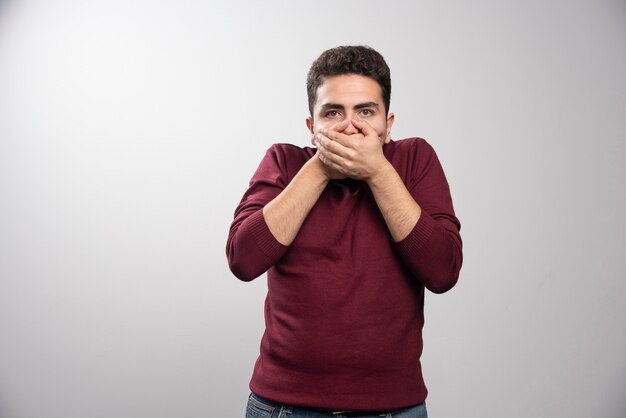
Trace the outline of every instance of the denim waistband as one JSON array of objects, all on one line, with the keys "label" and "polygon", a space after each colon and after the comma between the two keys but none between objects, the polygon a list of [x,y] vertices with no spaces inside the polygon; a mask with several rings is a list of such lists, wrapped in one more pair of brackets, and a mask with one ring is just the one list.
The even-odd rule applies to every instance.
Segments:
[{"label": "denim waistband", "polygon": [[[292,413],[294,409],[309,410],[321,413],[328,413],[330,416],[339,415],[347,417],[366,415],[379,415],[384,417],[388,414],[392,414],[405,408],[394,410],[372,410],[350,411],[336,411],[319,409],[298,407],[296,406],[284,404],[264,398],[252,392],[249,396],[256,400],[276,408],[284,407],[288,413]],[[419,407],[421,404],[410,406],[413,407]]]}]

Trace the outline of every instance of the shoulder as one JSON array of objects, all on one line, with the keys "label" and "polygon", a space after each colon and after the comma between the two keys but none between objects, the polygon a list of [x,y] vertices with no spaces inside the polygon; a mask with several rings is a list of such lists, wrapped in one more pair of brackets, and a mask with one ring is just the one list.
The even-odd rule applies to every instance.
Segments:
[{"label": "shoulder", "polygon": [[433,147],[423,138],[416,137],[389,142],[385,147],[385,154],[409,189],[434,170],[437,170],[439,166],[438,158]]},{"label": "shoulder", "polygon": [[426,152],[424,153],[434,152],[433,148],[424,138],[418,137],[413,137],[397,140],[392,140],[387,146],[391,148],[391,151],[396,152],[401,152],[403,153],[408,151],[415,152]]},{"label": "shoulder", "polygon": [[275,143],[266,151],[266,158],[270,157],[276,161],[281,166],[285,166],[295,164],[303,164],[314,155],[316,150],[314,148],[306,147],[300,147],[292,144],[284,143]]},{"label": "shoulder", "polygon": [[418,137],[414,137],[398,140],[393,140],[385,145],[385,153],[390,162],[403,165],[408,164],[412,166],[418,165],[430,160],[434,157],[436,158],[436,154],[434,149],[425,139]]},{"label": "shoulder", "polygon": [[288,179],[292,178],[299,170],[315,153],[316,149],[308,147],[299,147],[293,144],[281,143],[276,143],[269,147],[261,163],[260,169],[270,170],[274,172],[277,171],[283,174]]},{"label": "shoulder", "polygon": [[267,152],[273,154],[288,157],[311,156],[315,153],[315,149],[308,147],[300,147],[296,145],[287,143],[275,143],[270,146]]}]

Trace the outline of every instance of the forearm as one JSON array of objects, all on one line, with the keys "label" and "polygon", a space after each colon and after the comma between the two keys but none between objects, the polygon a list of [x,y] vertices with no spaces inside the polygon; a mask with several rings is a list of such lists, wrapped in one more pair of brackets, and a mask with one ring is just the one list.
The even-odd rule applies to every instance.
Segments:
[{"label": "forearm", "polygon": [[292,243],[306,217],[317,201],[329,181],[318,157],[313,157],[305,164],[282,192],[263,207],[263,215],[269,229],[278,242],[287,246]]},{"label": "forearm", "polygon": [[421,208],[410,194],[399,175],[390,163],[385,162],[376,175],[371,177],[367,181],[394,241],[398,242],[406,238],[413,229],[421,216]]}]

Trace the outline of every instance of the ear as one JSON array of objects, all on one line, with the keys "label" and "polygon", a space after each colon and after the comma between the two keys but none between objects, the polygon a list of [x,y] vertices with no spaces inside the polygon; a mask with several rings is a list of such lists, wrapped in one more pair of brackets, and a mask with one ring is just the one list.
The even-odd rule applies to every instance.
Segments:
[{"label": "ear", "polygon": [[387,117],[386,137],[385,138],[384,143],[389,143],[391,139],[391,129],[395,119],[395,115],[393,113],[389,113]]},{"label": "ear", "polygon": [[306,118],[306,125],[308,129],[311,133],[312,134],[314,134],[314,127],[313,118],[310,116]]}]

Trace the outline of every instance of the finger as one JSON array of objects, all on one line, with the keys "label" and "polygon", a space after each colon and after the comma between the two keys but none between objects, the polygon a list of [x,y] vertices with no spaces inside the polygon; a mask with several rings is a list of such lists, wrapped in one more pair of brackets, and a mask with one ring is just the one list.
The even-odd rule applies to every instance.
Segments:
[{"label": "finger", "polygon": [[318,148],[323,145],[321,143],[322,139],[324,139],[327,141],[331,140],[328,136],[322,133],[322,130],[319,130],[319,131],[313,134],[312,137],[311,142]]},{"label": "finger", "polygon": [[320,133],[334,141],[339,143],[345,147],[352,148],[355,142],[364,138],[364,137],[361,133],[351,134],[346,134],[342,132],[339,132],[331,130],[327,130],[321,129]]},{"label": "finger", "polygon": [[[338,155],[345,158],[350,156],[351,151],[349,145],[351,144],[343,138],[334,139],[324,134],[321,131],[316,134],[318,148],[323,148],[327,152]],[[329,133],[329,135],[335,136],[336,133]]]},{"label": "finger", "polygon": [[378,137],[378,135],[374,128],[370,125],[368,121],[362,119],[358,119],[356,118],[351,121],[356,128],[362,131],[365,137],[373,136]]},{"label": "finger", "polygon": [[347,124],[347,120],[343,120],[341,121],[336,123],[332,125],[328,128],[323,128],[323,130],[330,131],[340,132],[340,131],[344,130]]},{"label": "finger", "polygon": [[340,168],[343,160],[341,156],[330,151],[322,146],[318,147],[318,153],[320,160],[330,167],[336,169]]},{"label": "finger", "polygon": [[341,132],[346,128],[347,124],[347,120],[344,120],[327,127],[324,127],[320,128],[318,132],[320,132],[327,136],[329,136],[333,133],[337,133]]},{"label": "finger", "polygon": [[350,148],[343,145],[318,132],[317,136],[318,140],[318,150],[324,154],[328,158],[337,163],[339,163],[347,159],[352,159],[354,151]]}]

